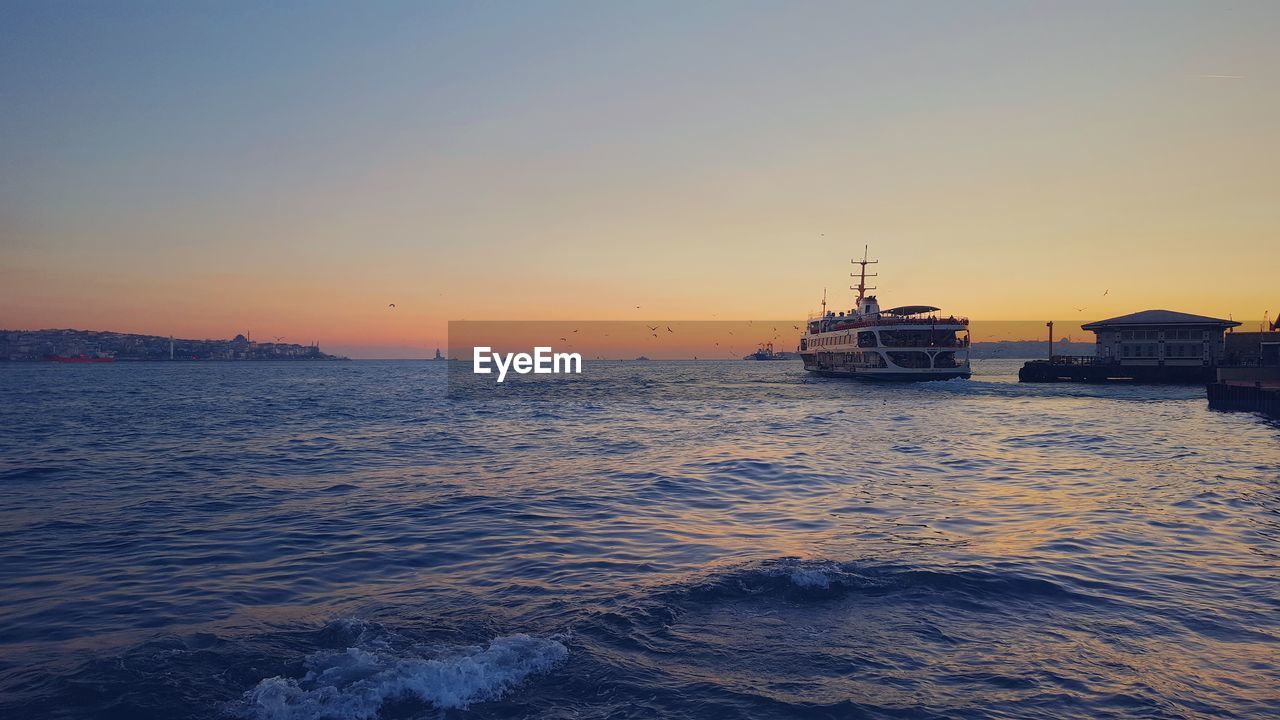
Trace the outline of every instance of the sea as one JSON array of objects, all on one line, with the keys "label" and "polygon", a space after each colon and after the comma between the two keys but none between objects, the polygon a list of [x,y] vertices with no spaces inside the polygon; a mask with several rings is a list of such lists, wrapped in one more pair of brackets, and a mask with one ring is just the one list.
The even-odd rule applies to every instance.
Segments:
[{"label": "sea", "polygon": [[44,719],[697,718],[1280,718],[1280,425],[1253,414],[1211,412],[1202,387],[1017,383],[1018,360],[976,361],[973,379],[915,384],[881,384],[809,377],[796,362],[588,362],[575,394],[554,383],[488,398],[449,392],[447,362],[398,361],[57,364],[6,364],[0,373],[0,719]]}]

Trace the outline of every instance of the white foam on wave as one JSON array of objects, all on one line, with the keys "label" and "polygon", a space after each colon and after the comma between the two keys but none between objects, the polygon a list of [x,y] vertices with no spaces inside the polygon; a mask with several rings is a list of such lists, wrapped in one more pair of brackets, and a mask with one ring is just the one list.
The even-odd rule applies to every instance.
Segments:
[{"label": "white foam on wave", "polygon": [[831,581],[827,574],[823,570],[812,568],[796,567],[791,570],[790,575],[791,582],[797,586],[803,588],[810,588],[829,589]]},{"label": "white foam on wave", "polygon": [[566,657],[569,650],[558,640],[518,634],[495,639],[485,647],[469,647],[444,657],[431,658],[379,649],[356,648],[315,653],[306,659],[307,674],[301,679],[275,677],[263,680],[245,695],[246,715],[264,720],[320,720],[324,718],[371,720],[386,701],[414,697],[441,709],[467,708],[472,703],[496,699],[510,691],[531,675],[548,670]]}]

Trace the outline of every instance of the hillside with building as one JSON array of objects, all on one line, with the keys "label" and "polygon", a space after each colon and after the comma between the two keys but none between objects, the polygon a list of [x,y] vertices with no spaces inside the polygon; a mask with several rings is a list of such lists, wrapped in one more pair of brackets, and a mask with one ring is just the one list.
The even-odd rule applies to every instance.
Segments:
[{"label": "hillside with building", "polygon": [[48,361],[78,362],[151,361],[334,360],[343,358],[323,353],[317,343],[305,345],[281,342],[254,342],[242,334],[230,339],[204,339],[200,340],[113,332],[66,329],[26,330],[0,330],[0,361],[19,362]]}]

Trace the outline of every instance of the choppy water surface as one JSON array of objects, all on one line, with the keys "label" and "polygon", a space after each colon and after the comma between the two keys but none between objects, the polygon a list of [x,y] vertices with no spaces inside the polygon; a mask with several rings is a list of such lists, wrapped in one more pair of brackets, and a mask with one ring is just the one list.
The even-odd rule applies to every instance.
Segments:
[{"label": "choppy water surface", "polygon": [[[569,401],[525,397],[474,402],[445,398],[442,363],[389,363],[0,366],[0,716],[7,718],[970,717],[1276,717],[1280,704],[1280,428],[1255,416],[1207,411],[1202,389],[1016,384],[1016,362],[988,361],[971,381],[885,386],[808,378],[794,363],[625,363],[592,375],[592,394]],[[683,388],[676,400],[609,392],[639,382]]]}]

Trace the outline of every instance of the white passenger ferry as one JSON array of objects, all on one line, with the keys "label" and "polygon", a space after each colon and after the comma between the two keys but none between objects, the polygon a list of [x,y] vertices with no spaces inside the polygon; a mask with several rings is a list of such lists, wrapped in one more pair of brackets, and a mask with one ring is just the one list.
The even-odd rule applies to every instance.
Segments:
[{"label": "white passenger ferry", "polygon": [[864,249],[864,259],[850,261],[860,266],[858,286],[849,288],[858,292],[856,307],[846,312],[827,311],[824,293],[822,314],[810,317],[800,341],[799,352],[807,371],[826,376],[906,381],[970,378],[968,318],[942,315],[938,307],[911,305],[881,310],[876,297],[865,293],[876,288],[866,286],[867,272],[867,265],[878,262],[868,260]]}]

